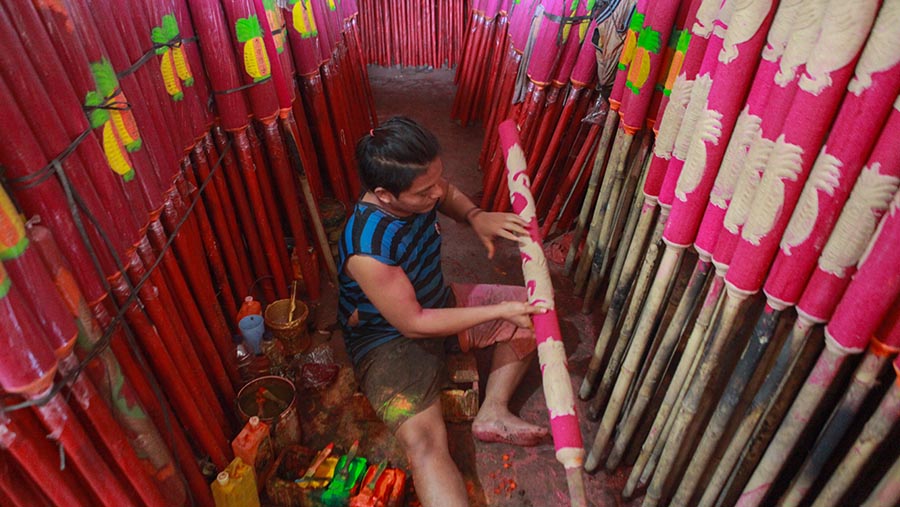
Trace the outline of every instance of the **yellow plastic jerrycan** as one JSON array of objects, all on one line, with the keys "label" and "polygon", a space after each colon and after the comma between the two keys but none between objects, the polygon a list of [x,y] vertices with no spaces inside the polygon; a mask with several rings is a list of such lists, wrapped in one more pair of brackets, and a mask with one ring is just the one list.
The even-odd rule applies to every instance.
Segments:
[{"label": "yellow plastic jerrycan", "polygon": [[215,481],[211,484],[212,494],[216,507],[260,507],[259,498],[253,468],[238,457],[236,457],[223,472],[219,473]]}]

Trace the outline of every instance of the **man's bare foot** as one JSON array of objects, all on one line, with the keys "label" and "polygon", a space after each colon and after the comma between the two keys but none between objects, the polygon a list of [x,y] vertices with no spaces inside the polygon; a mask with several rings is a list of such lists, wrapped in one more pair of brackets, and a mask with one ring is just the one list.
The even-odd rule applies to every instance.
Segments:
[{"label": "man's bare foot", "polygon": [[472,425],[472,433],[475,438],[484,442],[498,442],[521,446],[535,446],[550,433],[547,429],[527,422],[506,411],[507,412],[485,415],[479,413]]}]

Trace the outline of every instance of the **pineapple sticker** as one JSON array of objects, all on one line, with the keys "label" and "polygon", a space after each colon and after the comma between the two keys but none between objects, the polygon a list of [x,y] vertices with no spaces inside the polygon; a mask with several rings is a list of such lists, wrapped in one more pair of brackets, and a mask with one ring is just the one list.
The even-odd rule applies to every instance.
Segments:
[{"label": "pineapple sticker", "polygon": [[0,299],[4,298],[8,293],[11,286],[11,282],[7,275],[6,271],[0,263]]},{"label": "pineapple sticker", "polygon": [[277,53],[280,54],[284,51],[285,39],[284,23],[282,14],[276,5],[275,0],[263,0],[264,8],[269,26],[272,31],[273,39],[275,43]]},{"label": "pineapple sticker", "polygon": [[9,260],[17,258],[24,252],[28,245],[28,240],[25,232],[24,223],[12,202],[8,194],[0,186],[0,260]]},{"label": "pineapple sticker", "polygon": [[650,63],[651,53],[659,53],[661,46],[661,36],[658,32],[649,27],[644,27],[641,31],[634,51],[634,55],[628,70],[626,85],[634,94],[639,94],[641,88],[648,78],[650,71]]},{"label": "pineapple sticker", "polygon": [[[156,49],[156,54],[161,55],[160,68],[166,90],[174,101],[181,101],[184,96],[182,86],[192,86],[194,79],[185,55],[182,43],[178,40],[181,34],[174,15],[168,14],[163,16],[161,25],[153,28],[151,34],[151,39],[154,43],[165,45]],[[177,40],[174,45],[167,45]]]},{"label": "pineapple sticker", "polygon": [[630,21],[623,45],[623,49],[617,66],[619,70],[626,70],[633,59],[638,38],[645,19],[645,14],[638,12],[634,12]]},{"label": "pineapple sticker", "polygon": [[[579,41],[584,41],[585,36],[590,24],[590,19],[586,19],[581,21],[579,25]],[[596,0],[587,0],[586,7],[587,12],[589,13],[593,12]]]},{"label": "pineapple sticker", "polygon": [[92,128],[103,127],[102,142],[107,160],[112,170],[123,177],[124,181],[131,181],[134,177],[134,170],[128,153],[139,150],[142,142],[132,112],[125,96],[119,87],[118,80],[110,62],[105,59],[90,65],[97,89],[87,93],[85,103],[90,111],[89,117]]},{"label": "pineapple sticker", "polygon": [[[562,28],[562,33],[561,42],[565,43],[568,39],[572,24],[568,23],[563,23]],[[569,12],[568,17],[575,17],[576,11],[580,0],[573,0]]]},{"label": "pineapple sticker", "polygon": [[236,33],[238,41],[244,44],[243,50],[244,66],[247,73],[253,78],[254,82],[258,82],[269,77],[270,73],[270,64],[268,56],[266,52],[262,38],[262,30],[257,16],[255,15],[246,18],[238,19],[235,25]]},{"label": "pineapple sticker", "polygon": [[304,39],[314,37],[318,34],[314,15],[312,9],[311,0],[291,0],[292,10],[292,20],[294,28],[301,36]]},{"label": "pineapple sticker", "polygon": [[664,96],[670,96],[676,79],[681,70],[691,37],[690,30],[685,29],[679,32],[675,48],[666,78],[663,89]]}]

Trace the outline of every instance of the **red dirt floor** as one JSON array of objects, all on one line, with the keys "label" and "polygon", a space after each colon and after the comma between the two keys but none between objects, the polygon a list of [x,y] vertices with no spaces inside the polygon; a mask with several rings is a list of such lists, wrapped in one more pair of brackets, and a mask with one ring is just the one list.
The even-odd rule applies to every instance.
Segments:
[{"label": "red dirt floor", "polygon": [[[569,505],[564,469],[555,459],[553,444],[549,437],[537,447],[524,448],[501,444],[487,444],[473,439],[469,423],[448,423],[452,455],[463,473],[473,506],[556,506]],[[477,165],[483,134],[480,124],[463,128],[449,118],[454,94],[453,71],[382,68],[370,67],[369,71],[379,119],[383,120],[398,114],[407,115],[421,122],[435,133],[442,145],[446,176],[470,196],[481,190],[481,173]],[[395,439],[375,416],[364,397],[358,394],[339,331],[335,331],[329,341],[341,366],[337,382],[321,391],[298,388],[304,445],[318,450],[333,441],[337,448],[346,450],[355,439],[360,439],[359,454],[375,462],[387,459],[395,466],[406,467],[406,460]],[[489,260],[483,247],[468,228],[443,217],[441,222],[444,239],[443,254],[445,275],[448,281],[490,283],[523,284],[517,247],[508,241],[500,244],[494,259]],[[550,262],[564,342],[566,347],[573,388],[576,392],[586,369],[601,322],[599,310],[588,316],[580,312],[581,300],[572,296],[572,281],[562,273],[562,266]],[[642,498],[623,500],[619,494],[627,477],[627,468],[611,473],[584,474],[588,503],[592,506],[637,506]],[[542,387],[536,359],[513,400],[512,408],[528,421],[549,425]],[[336,304],[336,287],[328,285],[316,321],[319,328],[333,327]],[[579,402],[585,446],[592,442],[597,425],[586,417],[587,404]],[[488,355],[478,352],[482,393],[487,376]]]}]

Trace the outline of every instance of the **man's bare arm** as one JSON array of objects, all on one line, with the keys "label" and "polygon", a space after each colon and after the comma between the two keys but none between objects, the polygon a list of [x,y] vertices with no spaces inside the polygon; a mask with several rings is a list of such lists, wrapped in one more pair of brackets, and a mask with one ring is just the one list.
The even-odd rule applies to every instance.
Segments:
[{"label": "man's bare arm", "polygon": [[414,289],[404,271],[399,266],[389,266],[373,258],[355,254],[347,262],[345,268],[349,276],[356,280],[365,294],[384,317],[405,336],[412,338],[428,338],[452,335],[486,321],[498,319],[506,319],[521,327],[530,327],[529,315],[543,311],[524,302],[510,301],[492,305],[460,308],[426,309],[421,307],[416,298]]}]

